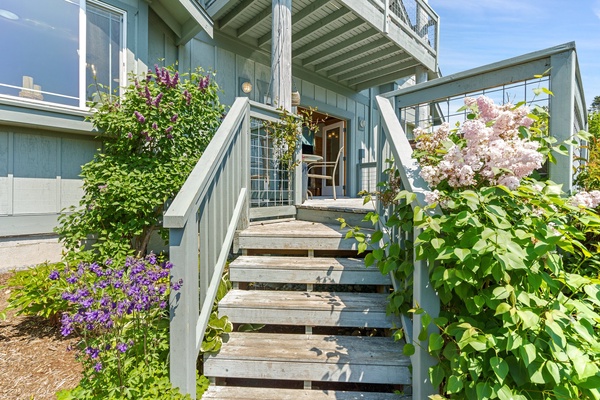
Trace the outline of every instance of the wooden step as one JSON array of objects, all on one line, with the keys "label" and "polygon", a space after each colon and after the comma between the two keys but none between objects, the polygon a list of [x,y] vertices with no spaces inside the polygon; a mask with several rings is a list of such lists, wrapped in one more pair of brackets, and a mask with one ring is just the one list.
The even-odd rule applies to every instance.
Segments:
[{"label": "wooden step", "polygon": [[323,292],[279,291],[261,290],[231,290],[219,303],[219,311],[222,315],[226,315],[232,323],[315,326],[362,327],[377,328],[390,328],[401,323],[386,315],[387,294],[342,292],[337,293]]},{"label": "wooden step", "polygon": [[297,206],[297,211],[296,218],[299,220],[319,222],[330,224],[338,224],[339,226],[338,218],[343,218],[348,225],[372,229],[374,225],[369,221],[362,221],[368,212],[374,210],[370,207],[352,207],[342,206],[338,207],[330,205],[329,204],[320,206],[317,204],[311,203],[311,205],[305,205],[305,204]]},{"label": "wooden step", "polygon": [[299,250],[357,250],[357,242],[353,239],[344,239],[348,228],[341,229],[339,224],[326,224],[315,222],[295,220],[286,220],[278,223],[253,223],[246,229],[237,233],[234,240],[234,253],[241,249],[276,249]]},{"label": "wooden step", "polygon": [[275,389],[271,388],[237,387],[232,386],[212,386],[203,394],[202,399],[235,400],[340,400],[411,400],[411,396],[401,396],[391,393],[357,392],[322,390]]},{"label": "wooden step", "polygon": [[218,354],[205,354],[204,367],[204,375],[212,377],[313,381],[328,381],[383,384],[396,384],[403,385],[412,383],[409,369],[410,359],[402,354],[403,345],[386,337],[368,337],[352,336],[246,333],[234,332],[224,337],[224,344]]},{"label": "wooden step", "polygon": [[391,285],[390,275],[382,275],[376,267],[366,268],[363,259],[352,258],[304,257],[243,256],[239,256],[230,265],[230,279],[234,282],[290,283],[295,284],[324,284],[361,285]]}]

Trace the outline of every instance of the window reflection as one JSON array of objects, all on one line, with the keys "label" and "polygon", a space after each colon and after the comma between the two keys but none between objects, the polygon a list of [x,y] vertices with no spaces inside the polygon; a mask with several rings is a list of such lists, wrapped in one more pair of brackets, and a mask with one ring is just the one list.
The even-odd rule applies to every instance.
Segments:
[{"label": "window reflection", "polygon": [[[88,2],[86,7],[86,42],[80,45],[80,10],[86,2],[82,0],[1,0],[0,5],[0,52],[4,61],[0,63],[0,95],[6,95],[39,101],[49,102],[72,106],[84,106],[85,100],[92,100],[97,90],[96,81],[111,92],[119,88],[122,65],[121,58],[121,50],[123,46],[123,14],[100,6],[94,2]],[[82,79],[80,72],[84,60],[79,57],[86,54],[86,76]],[[85,86],[85,99],[80,99],[80,90]]]}]

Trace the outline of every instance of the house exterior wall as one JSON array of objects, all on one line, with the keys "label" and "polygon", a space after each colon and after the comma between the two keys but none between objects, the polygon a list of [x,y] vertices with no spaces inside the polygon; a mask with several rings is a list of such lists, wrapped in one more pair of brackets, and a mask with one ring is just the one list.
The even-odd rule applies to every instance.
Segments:
[{"label": "house exterior wall", "polygon": [[[0,270],[45,261],[56,261],[60,259],[60,247],[53,232],[60,210],[78,204],[82,191],[79,175],[81,166],[91,160],[100,144],[90,123],[84,120],[88,111],[0,96],[0,261]],[[254,88],[250,95],[251,100],[262,102],[269,89],[270,69],[270,55],[249,49],[217,31],[213,38],[202,32],[184,45],[176,46],[176,36],[162,19],[141,0],[105,0],[106,4],[126,10],[126,63],[128,72],[143,73],[155,64],[170,65],[177,63],[181,73],[199,67],[217,72],[216,79],[222,90],[221,101],[226,104],[232,104],[235,98],[243,94],[240,89],[241,79],[250,80]],[[374,95],[378,93],[377,89],[357,92],[303,71],[293,77],[294,86],[301,94],[301,107],[312,107],[346,121],[346,195],[353,196],[359,192],[358,163],[375,161],[376,144],[373,133],[377,132],[378,116],[374,107]],[[15,256],[14,245],[9,255],[10,243],[17,244],[26,256],[24,260]],[[365,126],[358,125],[364,119]]]}]

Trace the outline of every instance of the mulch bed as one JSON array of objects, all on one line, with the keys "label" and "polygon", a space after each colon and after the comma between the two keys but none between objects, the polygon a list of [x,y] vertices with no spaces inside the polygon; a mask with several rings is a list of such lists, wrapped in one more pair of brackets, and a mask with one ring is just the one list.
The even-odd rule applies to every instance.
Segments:
[{"label": "mulch bed", "polygon": [[[21,400],[35,400],[56,399],[55,393],[60,390],[76,387],[81,377],[81,366],[75,359],[75,352],[68,352],[67,347],[76,343],[76,339],[65,339],[61,336],[59,327],[48,320],[42,318],[26,316],[16,316],[12,310],[7,312],[7,319],[0,322],[0,399]],[[4,288],[0,293],[0,311],[7,307],[7,302],[10,292]],[[0,278],[0,287],[4,285],[12,273],[1,273]]]}]

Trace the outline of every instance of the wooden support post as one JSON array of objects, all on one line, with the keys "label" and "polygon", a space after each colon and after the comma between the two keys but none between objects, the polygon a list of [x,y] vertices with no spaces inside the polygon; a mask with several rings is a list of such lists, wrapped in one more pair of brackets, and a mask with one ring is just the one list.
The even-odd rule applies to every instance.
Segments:
[{"label": "wooden support post", "polygon": [[[437,388],[434,388],[429,377],[429,368],[435,365],[438,362],[429,354],[428,350],[429,336],[433,333],[439,332],[436,326],[432,324],[429,325],[427,338],[423,341],[419,341],[418,337],[422,327],[421,321],[423,314],[414,314],[413,319],[413,330],[412,335],[415,348],[415,353],[411,356],[411,360],[413,367],[412,373],[413,381],[413,399],[427,399],[430,395],[437,394]],[[413,306],[422,308],[433,318],[439,317],[440,303],[438,297],[429,280],[428,266],[426,260],[418,260],[413,256],[414,269]],[[420,234],[420,230],[415,228],[414,233],[415,238]]]},{"label": "wooden support post", "polygon": [[196,330],[199,313],[198,290],[198,224],[193,215],[187,222],[184,228],[170,229],[170,258],[174,266],[171,272],[171,279],[173,283],[183,279],[183,286],[179,292],[171,291],[170,300],[170,360],[178,360],[170,363],[170,378],[174,387],[178,387],[182,393],[191,395],[192,399],[196,399],[196,363],[197,355]]},{"label": "wooden support post", "polygon": [[[575,103],[576,61],[576,56],[574,51],[551,56],[550,87],[554,95],[550,99],[549,110],[551,117],[549,123],[549,131],[551,136],[557,139],[559,143],[569,139],[573,133]],[[549,163],[549,177],[552,181],[560,183],[563,185],[562,189],[567,193],[571,193],[573,186],[573,176],[572,169],[574,158],[574,150],[572,145],[567,146],[568,152],[566,156],[557,156],[557,163]]]},{"label": "wooden support post", "polygon": [[292,7],[291,0],[273,0],[272,5],[272,34],[271,69],[273,84],[272,98],[275,106],[291,111],[292,74],[291,68],[292,60]]}]

